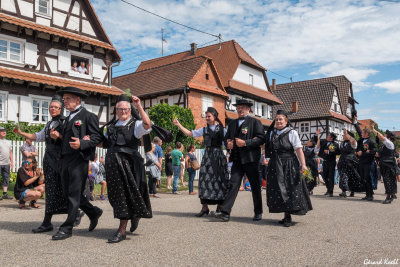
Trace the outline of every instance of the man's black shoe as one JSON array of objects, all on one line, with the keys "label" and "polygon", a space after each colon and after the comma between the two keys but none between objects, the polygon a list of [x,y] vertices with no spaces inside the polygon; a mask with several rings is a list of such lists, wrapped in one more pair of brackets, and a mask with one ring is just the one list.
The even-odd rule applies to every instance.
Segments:
[{"label": "man's black shoe", "polygon": [[131,221],[130,233],[131,232],[133,232],[137,229],[140,218],[141,217],[134,217]]},{"label": "man's black shoe", "polygon": [[112,236],[112,237],[108,239],[108,243],[117,243],[121,241],[126,239],[126,234],[124,235],[120,234],[122,233],[117,232],[117,233]]},{"label": "man's black shoe", "polygon": [[325,196],[329,195],[329,192],[327,192],[324,194]]},{"label": "man's black shoe", "polygon": [[214,217],[215,215],[215,218],[219,219],[225,222],[229,221],[230,217],[230,216],[231,215],[220,212],[215,212]]},{"label": "man's black shoe", "polygon": [[37,228],[31,230],[33,231],[31,232],[36,233],[40,233],[53,231],[53,225],[45,226],[42,225]]},{"label": "man's black shoe", "polygon": [[262,214],[255,214],[253,218],[253,221],[260,221],[262,218]]},{"label": "man's black shoe", "polygon": [[81,220],[85,213],[81,210],[78,210],[78,212],[73,226],[76,227],[80,225]]},{"label": "man's black shoe", "polygon": [[354,192],[351,192],[349,196],[350,197],[354,197]]},{"label": "man's black shoe", "polygon": [[328,193],[328,197],[333,197],[333,193]]},{"label": "man's black shoe", "polygon": [[66,233],[62,231],[58,231],[57,233],[52,236],[52,240],[63,240],[68,238],[72,236],[72,234],[70,233]]},{"label": "man's black shoe", "polygon": [[103,213],[103,210],[101,209],[100,208],[98,214],[94,218],[90,220],[90,224],[88,229],[89,231],[93,231],[96,227],[98,223],[99,218],[100,218]]},{"label": "man's black shoe", "polygon": [[371,196],[367,198],[367,201],[373,201],[374,197],[373,199],[373,196]]}]

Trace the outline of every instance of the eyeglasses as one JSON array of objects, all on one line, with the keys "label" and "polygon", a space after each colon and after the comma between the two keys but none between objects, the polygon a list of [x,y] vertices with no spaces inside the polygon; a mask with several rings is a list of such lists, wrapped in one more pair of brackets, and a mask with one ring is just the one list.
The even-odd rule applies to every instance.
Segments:
[{"label": "eyeglasses", "polygon": [[54,106],[50,106],[49,109],[60,109],[60,107]]},{"label": "eyeglasses", "polygon": [[129,108],[118,108],[115,110],[122,112],[127,112],[131,109]]},{"label": "eyeglasses", "polygon": [[32,163],[32,162],[25,160],[24,163],[25,164],[31,165]]}]

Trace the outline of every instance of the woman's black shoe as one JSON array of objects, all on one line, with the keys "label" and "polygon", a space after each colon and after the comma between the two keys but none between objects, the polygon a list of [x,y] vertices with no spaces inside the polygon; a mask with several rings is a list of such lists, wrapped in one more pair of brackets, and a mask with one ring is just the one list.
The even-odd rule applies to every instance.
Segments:
[{"label": "woman's black shoe", "polygon": [[392,199],[397,199],[397,198],[396,194],[392,194]]},{"label": "woman's black shoe", "polygon": [[384,204],[390,204],[392,202],[393,198],[391,195],[387,195],[386,199],[381,203]]},{"label": "woman's black shoe", "polygon": [[126,234],[124,235],[120,234],[122,233],[117,232],[115,235],[108,239],[108,243],[117,243],[121,241],[126,239]]},{"label": "woman's black shoe", "polygon": [[338,195],[341,197],[342,197],[346,198],[347,196],[346,192],[343,192]]},{"label": "woman's black shoe", "polygon": [[354,192],[351,192],[349,196],[350,197],[354,197]]},{"label": "woman's black shoe", "polygon": [[131,232],[133,232],[137,229],[140,218],[141,217],[134,217],[131,221],[130,233]]},{"label": "woman's black shoe", "polygon": [[53,231],[53,225],[45,226],[42,225],[37,228],[31,230],[33,231],[31,232],[36,233],[40,233]]},{"label": "woman's black shoe", "polygon": [[201,210],[200,213],[199,213],[194,216],[199,217],[201,217],[205,215],[205,214],[208,215],[210,211],[209,210],[209,209],[205,210]]}]

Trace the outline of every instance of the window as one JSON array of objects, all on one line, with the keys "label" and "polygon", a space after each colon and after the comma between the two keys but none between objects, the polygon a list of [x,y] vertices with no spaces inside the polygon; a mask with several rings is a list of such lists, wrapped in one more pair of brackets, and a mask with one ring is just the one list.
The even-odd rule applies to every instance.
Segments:
[{"label": "window", "polygon": [[301,123],[300,126],[300,132],[303,133],[308,133],[309,131],[309,123]]},{"label": "window", "polygon": [[167,104],[168,104],[168,98],[164,98],[166,99],[160,99],[159,102],[160,104],[164,104],[162,103]]},{"label": "window", "polygon": [[209,74],[208,73],[206,74],[205,75],[206,80],[209,80]]},{"label": "window", "polygon": [[20,43],[4,39],[0,39],[0,59],[17,62],[22,62],[22,44]]},{"label": "window", "polygon": [[205,117],[205,111],[206,111],[208,107],[212,107],[213,105],[213,98],[210,96],[203,95],[202,98],[202,116]]},{"label": "window", "polygon": [[253,75],[251,74],[249,74],[249,84],[252,85],[253,85],[254,79]]},{"label": "window", "polygon": [[48,17],[52,16],[51,15],[51,0],[36,0],[35,5],[35,10],[36,14],[40,16],[40,15]]},{"label": "window", "polygon": [[88,58],[81,57],[79,56],[71,55],[71,67],[70,74],[78,74],[89,75],[91,71],[90,66],[90,59]]},{"label": "window", "polygon": [[45,100],[33,99],[32,104],[33,110],[32,115],[32,121],[35,122],[47,122],[49,117],[49,105],[50,101],[49,100]]}]

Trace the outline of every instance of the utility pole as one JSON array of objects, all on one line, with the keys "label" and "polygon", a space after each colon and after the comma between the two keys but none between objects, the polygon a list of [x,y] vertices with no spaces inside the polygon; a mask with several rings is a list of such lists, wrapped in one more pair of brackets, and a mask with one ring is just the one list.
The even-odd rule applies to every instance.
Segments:
[{"label": "utility pole", "polygon": [[162,47],[161,51],[162,57],[164,52],[163,46],[164,42],[167,42],[164,37],[164,28],[161,28],[161,39]]}]

